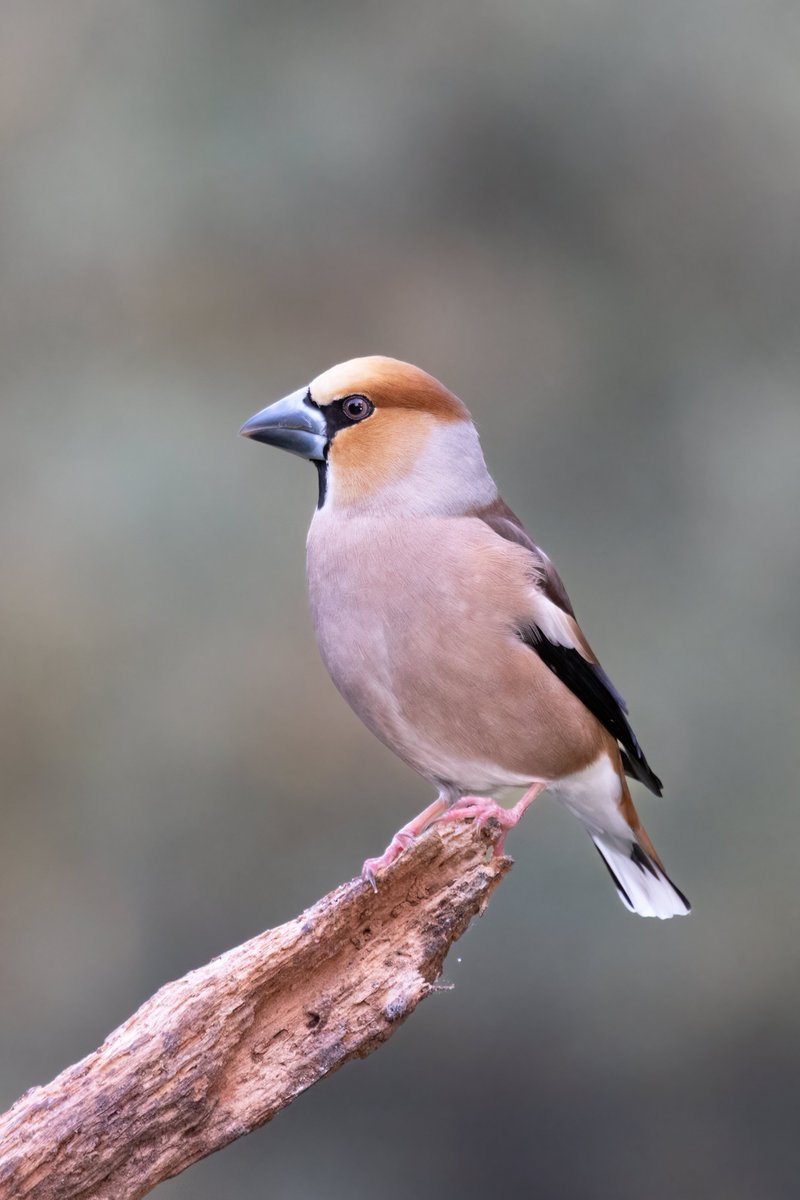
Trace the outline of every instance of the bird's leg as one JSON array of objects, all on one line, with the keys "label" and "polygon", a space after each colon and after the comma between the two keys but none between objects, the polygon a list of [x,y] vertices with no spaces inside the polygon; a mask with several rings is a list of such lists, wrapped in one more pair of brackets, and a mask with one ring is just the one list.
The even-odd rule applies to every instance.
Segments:
[{"label": "bird's leg", "polygon": [[504,845],[507,832],[517,824],[526,810],[546,786],[545,783],[538,782],[533,784],[516,805],[510,808],[503,807],[490,798],[465,796],[460,799],[441,816],[440,820],[455,821],[467,818],[475,818],[479,828],[483,828],[492,819],[499,823],[503,831],[502,835],[495,845],[493,853],[495,857],[504,854]]},{"label": "bird's leg", "polygon": [[377,891],[375,872],[390,866],[401,854],[413,844],[417,837],[446,810],[450,801],[448,793],[440,793],[436,800],[397,832],[381,856],[367,859],[363,864],[361,874],[363,879],[368,882]]}]

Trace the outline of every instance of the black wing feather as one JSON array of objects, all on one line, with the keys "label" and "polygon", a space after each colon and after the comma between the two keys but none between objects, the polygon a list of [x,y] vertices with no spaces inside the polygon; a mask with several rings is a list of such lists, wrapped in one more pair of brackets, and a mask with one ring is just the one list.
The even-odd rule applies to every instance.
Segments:
[{"label": "black wing feather", "polygon": [[657,795],[662,795],[662,783],[649,766],[625,714],[621,698],[601,668],[587,660],[576,649],[552,643],[535,624],[520,627],[519,634],[524,643],[536,652],[549,669],[567,686],[623,747],[623,761],[629,772]]}]

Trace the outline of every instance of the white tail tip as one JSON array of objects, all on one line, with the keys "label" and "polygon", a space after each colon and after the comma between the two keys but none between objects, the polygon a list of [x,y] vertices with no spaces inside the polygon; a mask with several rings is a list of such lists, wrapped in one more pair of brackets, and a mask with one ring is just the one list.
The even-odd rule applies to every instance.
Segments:
[{"label": "white tail tip", "polygon": [[608,868],[622,901],[629,910],[641,916],[664,919],[687,914],[691,911],[691,905],[662,869],[641,847],[638,842],[613,836],[592,834],[592,839]]}]

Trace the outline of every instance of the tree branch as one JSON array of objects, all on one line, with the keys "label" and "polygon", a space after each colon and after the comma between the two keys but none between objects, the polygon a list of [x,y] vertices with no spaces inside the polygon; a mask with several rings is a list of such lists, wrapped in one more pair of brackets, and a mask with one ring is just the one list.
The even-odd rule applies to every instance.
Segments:
[{"label": "tree branch", "polygon": [[354,1057],[365,1057],[389,1038],[422,999],[435,990],[449,948],[483,907],[511,864],[507,858],[486,858],[501,832],[496,826],[482,831],[463,825],[436,825],[380,877],[377,894],[359,880],[344,884],[297,918],[255,938],[159,990],[94,1052],[45,1086],[32,1088],[0,1119],[0,1198],[25,1200],[134,1200],[196,1161],[267,1122],[301,1092]]}]

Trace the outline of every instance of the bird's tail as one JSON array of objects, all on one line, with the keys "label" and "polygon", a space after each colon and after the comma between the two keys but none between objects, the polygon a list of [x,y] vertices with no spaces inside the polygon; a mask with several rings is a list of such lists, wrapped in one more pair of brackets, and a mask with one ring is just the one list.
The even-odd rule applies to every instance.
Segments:
[{"label": "bird's tail", "polygon": [[671,880],[636,812],[622,769],[622,762],[604,757],[580,774],[561,781],[555,787],[562,801],[580,820],[589,833],[606,865],[625,907],[641,916],[664,919],[689,913],[691,905]]},{"label": "bird's tail", "polygon": [[668,876],[644,829],[640,827],[639,833],[626,838],[604,833],[591,833],[592,839],[607,867],[622,901],[629,910],[641,916],[665,919],[678,915],[686,915],[692,910],[689,902]]}]

